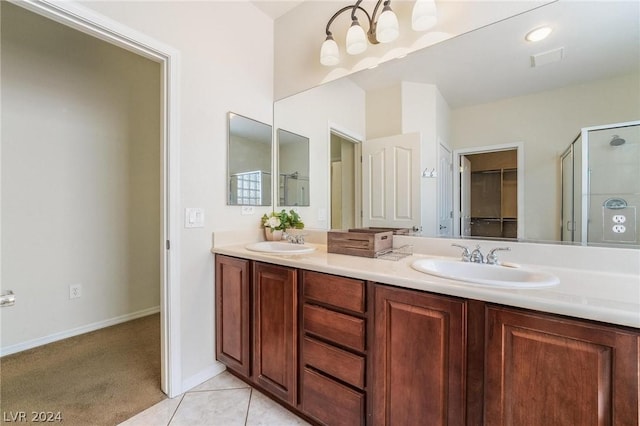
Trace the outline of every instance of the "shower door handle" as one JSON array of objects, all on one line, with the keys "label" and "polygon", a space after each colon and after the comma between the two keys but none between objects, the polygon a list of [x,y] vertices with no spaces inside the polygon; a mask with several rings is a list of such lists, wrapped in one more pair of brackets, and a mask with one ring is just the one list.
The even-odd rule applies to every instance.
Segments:
[{"label": "shower door handle", "polygon": [[571,225],[575,222],[571,221],[567,221],[567,231],[574,232],[575,230],[573,226]]},{"label": "shower door handle", "polygon": [[0,307],[4,307],[13,306],[15,303],[15,296],[13,292],[14,291],[9,290],[0,294]]}]

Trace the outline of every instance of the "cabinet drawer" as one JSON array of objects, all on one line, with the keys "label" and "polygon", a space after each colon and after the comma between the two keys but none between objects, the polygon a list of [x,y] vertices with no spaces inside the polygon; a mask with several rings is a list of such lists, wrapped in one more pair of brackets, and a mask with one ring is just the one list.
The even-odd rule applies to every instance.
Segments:
[{"label": "cabinet drawer", "polygon": [[304,271],[303,283],[303,292],[306,299],[328,304],[337,307],[360,313],[365,313],[365,284],[363,281],[308,271]]},{"label": "cabinet drawer", "polygon": [[332,346],[328,344],[306,337],[303,342],[303,362],[305,366],[310,366],[342,381],[361,389],[364,389],[365,362],[364,357],[350,353]]},{"label": "cabinet drawer", "polygon": [[304,330],[317,336],[327,339],[340,345],[360,351],[365,351],[365,323],[363,319],[339,313],[313,305],[305,304],[303,311],[303,318]]},{"label": "cabinet drawer", "polygon": [[364,409],[365,399],[364,394],[353,390],[319,374],[316,372],[305,368],[303,372],[303,384],[302,407],[303,412],[324,424],[334,426],[345,426],[364,425]]}]

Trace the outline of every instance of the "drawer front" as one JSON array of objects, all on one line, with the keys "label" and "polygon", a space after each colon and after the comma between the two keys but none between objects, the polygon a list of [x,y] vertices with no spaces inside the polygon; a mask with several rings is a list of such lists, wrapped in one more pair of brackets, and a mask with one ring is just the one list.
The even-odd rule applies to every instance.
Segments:
[{"label": "drawer front", "polygon": [[365,365],[364,357],[350,353],[319,341],[306,337],[303,342],[303,362],[305,366],[310,366],[342,381],[361,389],[364,389]]},{"label": "drawer front", "polygon": [[365,284],[363,281],[308,271],[304,271],[303,286],[304,297],[310,300],[328,304],[336,307],[360,313],[365,313]]},{"label": "drawer front", "polygon": [[365,399],[363,394],[340,384],[313,371],[305,368],[302,375],[303,382],[302,411],[324,424],[334,426],[345,426],[364,425]]},{"label": "drawer front", "polygon": [[316,306],[305,304],[303,311],[303,322],[305,331],[349,348],[361,351],[365,351],[365,323],[363,319],[358,318],[336,312]]}]

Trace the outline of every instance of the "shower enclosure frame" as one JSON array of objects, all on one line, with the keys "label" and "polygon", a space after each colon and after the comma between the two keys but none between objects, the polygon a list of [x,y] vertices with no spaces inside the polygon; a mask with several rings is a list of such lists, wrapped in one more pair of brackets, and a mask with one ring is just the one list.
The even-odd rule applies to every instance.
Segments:
[{"label": "shower enclosure frame", "polygon": [[[561,199],[561,241],[564,241],[564,229],[566,218],[564,208],[565,191],[564,178],[564,164],[563,159],[569,154],[573,156],[575,153],[574,144],[580,139],[581,151],[581,159],[580,163],[581,171],[581,182],[580,233],[580,241],[574,241],[576,228],[570,229],[572,238],[570,242],[579,243],[584,246],[588,246],[588,236],[590,196],[590,185],[589,152],[588,146],[589,140],[589,132],[593,131],[613,129],[640,125],[640,120],[630,121],[582,128],[578,136],[574,139],[566,150],[560,156]],[[571,217],[575,219],[575,206],[572,201],[572,205]],[[575,189],[575,173],[572,173],[572,183],[571,187]],[[576,164],[573,164],[574,169]]]}]

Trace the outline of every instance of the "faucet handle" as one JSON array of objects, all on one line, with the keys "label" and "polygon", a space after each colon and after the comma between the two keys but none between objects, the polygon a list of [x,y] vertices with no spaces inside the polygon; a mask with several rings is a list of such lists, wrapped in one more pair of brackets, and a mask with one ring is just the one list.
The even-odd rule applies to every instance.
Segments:
[{"label": "faucet handle", "polygon": [[512,249],[509,247],[496,247],[498,248],[493,248],[489,253],[486,258],[486,263],[489,264],[494,265],[498,265],[499,263],[498,256],[494,253],[497,251],[509,251]]},{"label": "faucet handle", "polygon": [[471,253],[469,248],[466,246],[465,246],[458,244],[452,243],[451,246],[457,247],[463,249],[462,258],[461,260],[464,262],[469,262],[471,257]]}]

